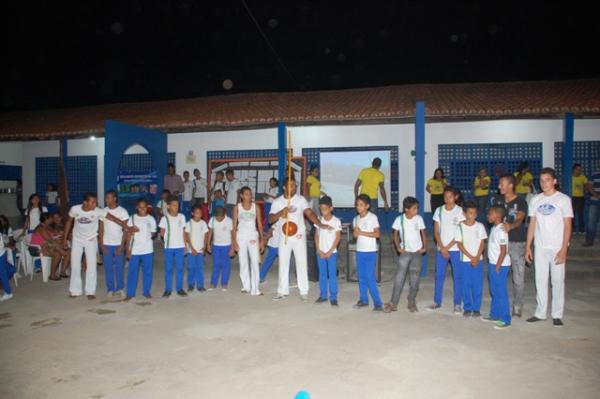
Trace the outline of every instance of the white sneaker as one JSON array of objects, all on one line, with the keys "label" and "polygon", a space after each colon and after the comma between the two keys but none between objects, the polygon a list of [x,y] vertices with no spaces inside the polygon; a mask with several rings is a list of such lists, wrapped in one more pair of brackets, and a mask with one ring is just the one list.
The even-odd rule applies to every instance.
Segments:
[{"label": "white sneaker", "polygon": [[463,313],[463,311],[461,305],[454,305],[454,314],[458,314],[462,315]]},{"label": "white sneaker", "polygon": [[0,296],[0,301],[4,301],[9,300],[13,298],[13,294],[9,294],[5,293],[1,298]]},{"label": "white sneaker", "polygon": [[308,296],[306,295],[300,295],[302,303],[303,302],[308,302]]}]

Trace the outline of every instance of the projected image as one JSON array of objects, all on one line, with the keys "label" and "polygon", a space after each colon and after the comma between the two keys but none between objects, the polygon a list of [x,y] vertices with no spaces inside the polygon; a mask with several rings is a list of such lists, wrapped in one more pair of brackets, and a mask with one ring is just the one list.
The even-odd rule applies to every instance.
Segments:
[{"label": "projected image", "polygon": [[[383,161],[380,170],[385,176],[384,186],[389,200],[391,191],[390,188],[391,174],[390,159],[390,150],[384,151],[366,151],[320,152],[320,164],[322,191],[331,196],[335,207],[354,207],[354,184],[361,170],[364,168],[370,167],[373,159],[378,157]],[[379,194],[379,206],[383,208],[384,202]]]}]

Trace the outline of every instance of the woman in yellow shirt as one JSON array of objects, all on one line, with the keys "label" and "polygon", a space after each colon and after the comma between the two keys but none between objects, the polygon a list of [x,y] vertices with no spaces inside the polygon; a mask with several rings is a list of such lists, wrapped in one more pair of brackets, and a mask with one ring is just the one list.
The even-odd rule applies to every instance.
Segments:
[{"label": "woman in yellow shirt", "polygon": [[525,197],[532,192],[533,182],[533,176],[529,170],[529,166],[527,162],[522,162],[519,166],[517,172],[514,173],[516,180],[515,192],[521,197]]},{"label": "woman in yellow shirt", "polygon": [[445,177],[443,169],[438,167],[439,168],[435,169],[433,177],[427,181],[426,187],[426,191],[430,194],[430,199],[431,213],[435,212],[436,209],[444,204],[443,197],[444,188],[448,185],[447,179]]},{"label": "woman in yellow shirt", "polygon": [[583,173],[581,164],[577,163],[573,164],[572,177],[572,205],[575,218],[573,222],[573,232],[585,233],[584,218],[585,196],[586,187],[588,184],[588,179]]},{"label": "woman in yellow shirt", "polygon": [[477,219],[481,222],[486,220],[487,213],[487,209],[489,202],[489,187],[491,183],[491,178],[487,172],[487,168],[483,167],[479,170],[478,176],[475,177],[473,185],[473,194],[474,194],[477,206]]},{"label": "woman in yellow shirt", "polygon": [[307,189],[309,204],[316,216],[320,215],[319,206],[319,200],[322,193],[321,190],[321,184],[319,178],[319,169],[316,165],[311,167],[310,171],[310,175],[306,179]]}]

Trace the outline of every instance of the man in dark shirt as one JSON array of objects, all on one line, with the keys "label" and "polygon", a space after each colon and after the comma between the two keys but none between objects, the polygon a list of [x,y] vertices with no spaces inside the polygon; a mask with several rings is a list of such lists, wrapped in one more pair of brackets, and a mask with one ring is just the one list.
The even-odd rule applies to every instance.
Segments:
[{"label": "man in dark shirt", "polygon": [[597,169],[593,173],[585,187],[585,189],[590,195],[588,217],[586,225],[586,235],[584,244],[582,245],[587,247],[593,245],[596,235],[598,229],[598,225],[600,221],[600,162],[599,160]]},{"label": "man in dark shirt", "polygon": [[508,252],[511,260],[514,297],[513,302],[513,316],[521,317],[523,304],[525,272],[525,253],[527,233],[526,232],[525,223],[527,212],[527,202],[515,193],[516,178],[511,174],[503,174],[499,180],[499,185],[500,195],[495,198],[496,202],[507,210],[505,221],[503,227],[509,237]]}]

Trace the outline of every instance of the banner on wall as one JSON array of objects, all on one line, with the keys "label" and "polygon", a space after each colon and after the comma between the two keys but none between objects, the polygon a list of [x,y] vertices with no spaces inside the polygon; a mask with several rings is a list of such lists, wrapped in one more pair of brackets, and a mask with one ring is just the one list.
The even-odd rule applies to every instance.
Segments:
[{"label": "banner on wall", "polygon": [[120,198],[137,198],[150,195],[150,196],[156,196],[158,188],[157,179],[158,181],[157,172],[153,171],[154,172],[119,172],[117,182],[117,190]]}]

